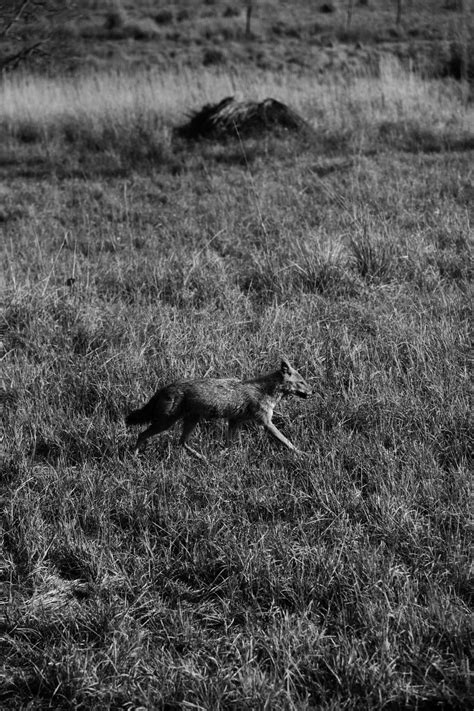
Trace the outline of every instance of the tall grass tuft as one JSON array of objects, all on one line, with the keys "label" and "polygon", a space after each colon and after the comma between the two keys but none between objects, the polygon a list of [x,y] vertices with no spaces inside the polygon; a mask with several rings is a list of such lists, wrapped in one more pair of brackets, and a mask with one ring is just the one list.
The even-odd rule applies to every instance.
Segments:
[{"label": "tall grass tuft", "polygon": [[350,246],[352,253],[355,267],[360,276],[369,281],[387,281],[395,274],[397,258],[393,242],[389,238],[371,234],[365,229],[360,235],[351,237],[350,242]]}]

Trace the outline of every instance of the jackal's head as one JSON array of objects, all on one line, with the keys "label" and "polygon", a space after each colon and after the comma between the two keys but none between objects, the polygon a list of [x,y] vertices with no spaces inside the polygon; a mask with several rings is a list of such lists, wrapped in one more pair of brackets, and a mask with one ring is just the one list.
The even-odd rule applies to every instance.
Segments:
[{"label": "jackal's head", "polygon": [[293,394],[303,398],[306,398],[312,394],[311,388],[299,373],[292,367],[288,361],[284,358],[281,363],[280,371],[282,379],[281,389],[284,395],[289,395]]}]

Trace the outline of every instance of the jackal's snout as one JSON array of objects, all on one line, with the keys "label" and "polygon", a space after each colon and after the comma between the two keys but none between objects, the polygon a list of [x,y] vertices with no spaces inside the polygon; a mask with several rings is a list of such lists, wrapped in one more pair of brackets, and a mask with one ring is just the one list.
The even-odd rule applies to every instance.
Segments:
[{"label": "jackal's snout", "polygon": [[300,384],[299,383],[297,388],[295,391],[295,395],[298,395],[299,397],[306,398],[313,394],[313,392],[307,383],[304,382]]},{"label": "jackal's snout", "polygon": [[294,394],[304,399],[310,397],[312,394],[312,389],[303,379],[295,384]]}]

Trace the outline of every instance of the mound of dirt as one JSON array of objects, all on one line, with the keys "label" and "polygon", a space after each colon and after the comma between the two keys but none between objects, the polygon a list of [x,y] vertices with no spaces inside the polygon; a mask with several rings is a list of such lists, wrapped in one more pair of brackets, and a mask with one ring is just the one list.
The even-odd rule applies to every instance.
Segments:
[{"label": "mound of dirt", "polygon": [[207,104],[199,110],[192,113],[186,123],[176,128],[175,134],[188,140],[211,139],[221,139],[229,137],[243,137],[259,135],[269,132],[278,133],[294,132],[313,133],[310,125],[289,107],[275,99],[268,98],[260,102],[250,101],[237,101],[232,97],[227,97],[216,104]]}]

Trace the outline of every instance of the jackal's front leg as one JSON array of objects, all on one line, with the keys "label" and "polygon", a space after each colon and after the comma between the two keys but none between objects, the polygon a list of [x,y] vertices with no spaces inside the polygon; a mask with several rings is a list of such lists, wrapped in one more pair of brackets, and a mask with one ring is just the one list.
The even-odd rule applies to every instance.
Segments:
[{"label": "jackal's front leg", "polygon": [[283,444],[289,449],[299,454],[303,454],[303,452],[295,447],[290,440],[285,437],[274,424],[270,419],[265,419],[264,423],[263,423],[268,432],[279,441]]}]

